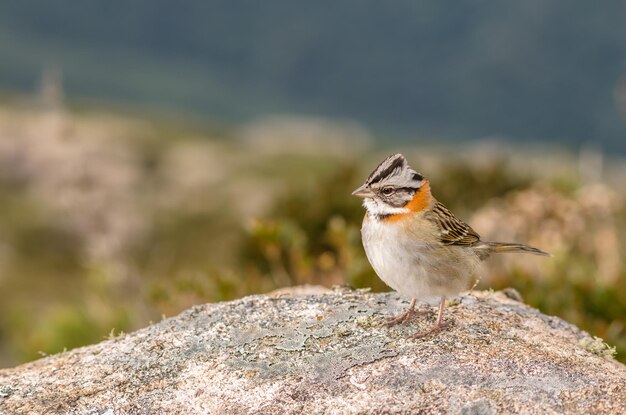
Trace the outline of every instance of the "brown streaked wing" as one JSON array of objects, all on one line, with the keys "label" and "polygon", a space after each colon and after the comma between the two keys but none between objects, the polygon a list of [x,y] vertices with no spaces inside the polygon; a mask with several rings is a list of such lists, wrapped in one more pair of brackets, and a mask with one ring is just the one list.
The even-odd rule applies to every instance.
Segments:
[{"label": "brown streaked wing", "polygon": [[441,232],[440,234],[441,242],[446,245],[472,245],[480,241],[480,236],[468,225],[454,216],[444,205],[439,202],[436,202],[431,214],[435,222],[439,227]]}]

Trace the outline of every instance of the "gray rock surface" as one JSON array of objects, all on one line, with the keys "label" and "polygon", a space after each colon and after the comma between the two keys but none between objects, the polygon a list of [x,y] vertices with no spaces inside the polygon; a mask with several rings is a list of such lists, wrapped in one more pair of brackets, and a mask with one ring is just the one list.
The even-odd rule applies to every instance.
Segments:
[{"label": "gray rock surface", "polygon": [[464,414],[537,413],[626,414],[626,367],[610,357],[603,343],[560,319],[543,314],[500,293],[477,292],[453,299],[447,319],[453,322],[451,329],[423,340],[408,340],[409,335],[430,325],[434,316],[421,318],[405,326],[383,327],[384,317],[400,312],[408,304],[394,293],[374,294],[357,291],[337,291],[312,295],[253,296],[230,302],[197,306],[176,316],[138,331],[96,344],[45,358],[11,369],[0,370],[0,414],[380,414],[451,413]]}]

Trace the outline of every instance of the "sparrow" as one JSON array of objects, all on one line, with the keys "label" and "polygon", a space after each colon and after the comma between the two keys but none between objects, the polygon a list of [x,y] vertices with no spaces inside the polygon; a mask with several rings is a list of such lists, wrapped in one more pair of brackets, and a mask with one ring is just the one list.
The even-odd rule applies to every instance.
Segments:
[{"label": "sparrow", "polygon": [[482,241],[476,231],[453,215],[451,211],[433,197],[428,179],[410,167],[402,154],[395,154],[386,158],[352,194],[363,199],[363,205],[366,211],[361,230],[362,241],[367,258],[378,276],[390,287],[402,295],[412,299],[405,313],[388,319],[387,326],[408,322],[417,315],[429,313],[415,311],[416,302],[440,297],[437,319],[432,327],[410,337],[421,338],[435,333],[450,325],[443,320],[446,297],[465,291],[476,281],[476,272],[480,263],[495,253],[526,253],[548,256],[547,252],[524,244]]}]

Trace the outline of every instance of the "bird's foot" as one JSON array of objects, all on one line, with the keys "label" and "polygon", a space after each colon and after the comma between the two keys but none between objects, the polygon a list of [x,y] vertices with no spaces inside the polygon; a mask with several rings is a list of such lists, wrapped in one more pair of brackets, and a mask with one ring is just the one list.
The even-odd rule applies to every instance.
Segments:
[{"label": "bird's foot", "polygon": [[401,314],[387,319],[386,326],[389,327],[399,324],[403,324],[408,322],[418,316],[432,315],[432,311],[417,311],[412,307],[408,309],[408,310]]},{"label": "bird's foot", "polygon": [[431,328],[425,331],[417,333],[411,336],[410,335],[410,339],[418,339],[427,337],[445,329],[450,327],[451,326],[450,322],[447,322],[441,321],[436,323],[435,323]]}]

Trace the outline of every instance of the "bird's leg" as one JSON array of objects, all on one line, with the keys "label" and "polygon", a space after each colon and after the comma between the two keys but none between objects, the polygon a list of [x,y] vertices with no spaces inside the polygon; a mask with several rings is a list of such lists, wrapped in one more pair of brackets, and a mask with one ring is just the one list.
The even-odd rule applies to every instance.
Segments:
[{"label": "bird's leg", "polygon": [[393,326],[397,324],[405,323],[409,321],[413,318],[420,315],[425,315],[430,314],[430,311],[419,311],[415,310],[416,300],[415,298],[412,298],[408,308],[405,312],[397,316],[392,317],[388,319],[386,325],[389,327]]},{"label": "bird's leg", "polygon": [[440,302],[438,315],[436,323],[428,330],[423,332],[418,333],[412,336],[411,335],[411,339],[415,339],[422,338],[426,337],[443,329],[449,326],[449,323],[443,321],[443,314],[445,306],[445,297],[442,296]]}]

